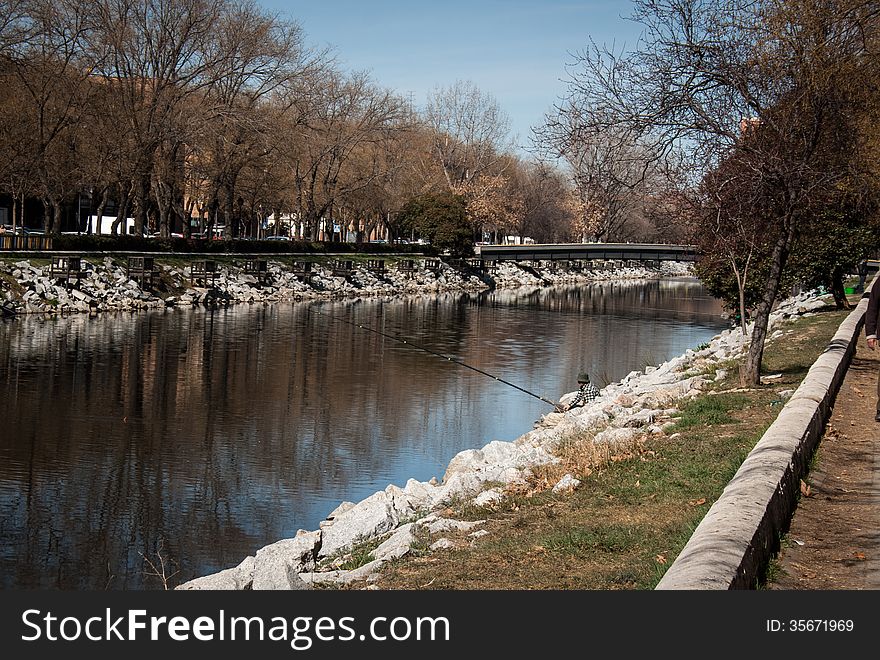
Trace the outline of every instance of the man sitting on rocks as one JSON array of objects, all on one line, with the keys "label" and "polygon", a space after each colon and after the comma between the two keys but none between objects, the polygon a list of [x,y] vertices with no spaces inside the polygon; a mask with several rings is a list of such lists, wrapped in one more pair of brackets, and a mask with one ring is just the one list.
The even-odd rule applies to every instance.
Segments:
[{"label": "man sitting on rocks", "polygon": [[584,405],[593,401],[600,396],[600,390],[591,383],[588,373],[583,372],[578,375],[578,382],[580,386],[578,393],[572,401],[566,405],[557,408],[561,412],[565,412],[575,407]]}]

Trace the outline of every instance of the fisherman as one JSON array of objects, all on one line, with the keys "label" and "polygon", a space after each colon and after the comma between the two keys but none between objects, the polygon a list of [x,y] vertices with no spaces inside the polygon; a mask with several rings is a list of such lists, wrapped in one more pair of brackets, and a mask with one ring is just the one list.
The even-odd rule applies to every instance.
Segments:
[{"label": "fisherman", "polygon": [[589,374],[582,372],[578,375],[579,390],[574,399],[566,405],[557,407],[560,412],[565,412],[575,407],[584,405],[593,401],[600,396],[600,390],[590,382]]}]

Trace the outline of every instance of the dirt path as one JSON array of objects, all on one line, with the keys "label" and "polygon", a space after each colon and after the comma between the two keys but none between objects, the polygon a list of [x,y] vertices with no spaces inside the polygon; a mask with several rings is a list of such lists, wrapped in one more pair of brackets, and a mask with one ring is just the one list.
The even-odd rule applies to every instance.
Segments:
[{"label": "dirt path", "polygon": [[880,423],[874,420],[877,395],[877,379],[880,368],[880,350],[870,351],[861,332],[858,349],[839,393],[813,468],[807,480],[808,491],[802,486],[802,495],[779,559],[779,570],[766,588],[780,590],[859,590],[880,588]]}]

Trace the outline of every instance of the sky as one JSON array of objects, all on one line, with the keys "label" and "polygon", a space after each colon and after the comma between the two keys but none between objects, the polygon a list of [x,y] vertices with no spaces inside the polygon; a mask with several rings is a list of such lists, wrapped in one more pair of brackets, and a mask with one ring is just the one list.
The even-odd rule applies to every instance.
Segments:
[{"label": "sky", "polygon": [[640,31],[637,25],[625,19],[631,12],[630,0],[584,1],[538,0],[359,0],[258,0],[264,7],[296,19],[304,29],[308,44],[319,47],[331,46],[340,65],[347,70],[368,70],[376,83],[411,99],[417,108],[423,108],[430,93],[440,87],[449,87],[457,81],[472,81],[482,92],[492,95],[510,118],[512,137],[517,148],[527,147],[531,127],[539,124],[565,90],[564,79],[575,52],[587,46],[591,39],[599,44],[614,44],[615,50],[634,47]]}]

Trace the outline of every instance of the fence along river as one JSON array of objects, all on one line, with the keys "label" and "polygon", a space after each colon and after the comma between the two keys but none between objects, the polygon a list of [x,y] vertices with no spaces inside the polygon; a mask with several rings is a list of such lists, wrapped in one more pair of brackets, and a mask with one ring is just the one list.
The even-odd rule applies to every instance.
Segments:
[{"label": "fence along river", "polygon": [[661,281],[330,303],[232,307],[220,310],[180,309],[154,313],[32,318],[0,323],[0,391],[4,400],[0,450],[0,529],[3,588],[120,589],[162,588],[143,561],[160,553],[173,563],[171,585],[231,566],[266,544],[313,528],[343,500],[358,501],[391,483],[441,478],[450,459],[460,450],[520,436],[551,406],[507,385],[356,325],[400,336],[553,400],[575,388],[578,370],[587,369],[595,381],[612,380],[695,347],[726,327],[719,305],[694,279]]}]

